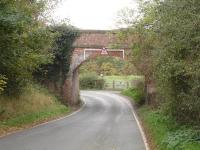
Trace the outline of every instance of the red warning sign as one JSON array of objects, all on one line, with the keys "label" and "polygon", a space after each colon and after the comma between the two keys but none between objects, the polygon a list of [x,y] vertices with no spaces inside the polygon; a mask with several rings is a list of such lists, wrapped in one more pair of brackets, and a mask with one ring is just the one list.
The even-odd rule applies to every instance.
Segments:
[{"label": "red warning sign", "polygon": [[102,48],[101,53],[101,55],[108,55],[108,52],[106,48]]}]

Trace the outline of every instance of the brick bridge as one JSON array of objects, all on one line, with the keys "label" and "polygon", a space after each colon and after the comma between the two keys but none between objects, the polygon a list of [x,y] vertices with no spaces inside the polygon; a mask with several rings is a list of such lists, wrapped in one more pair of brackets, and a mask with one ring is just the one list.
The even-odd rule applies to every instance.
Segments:
[{"label": "brick bridge", "polygon": [[[71,105],[75,105],[80,102],[79,101],[79,75],[78,71],[80,66],[87,60],[90,58],[93,58],[101,55],[105,55],[109,56],[118,57],[122,59],[127,59],[130,53],[130,48],[128,48],[128,44],[120,43],[118,41],[116,37],[116,33],[114,32],[98,30],[81,30],[80,32],[80,36],[74,43],[74,48],[75,48],[73,53],[70,67],[70,71],[69,71],[67,80],[65,82],[63,89],[63,99],[68,103]],[[107,49],[105,50],[101,51],[103,50],[101,49]]]}]

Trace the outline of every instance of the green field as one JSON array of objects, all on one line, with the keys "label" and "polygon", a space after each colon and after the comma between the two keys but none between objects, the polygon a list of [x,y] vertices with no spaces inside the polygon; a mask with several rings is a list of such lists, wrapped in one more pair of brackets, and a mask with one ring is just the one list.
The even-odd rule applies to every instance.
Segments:
[{"label": "green field", "polygon": [[143,76],[136,75],[122,76],[118,76],[112,75],[114,76],[105,76],[103,77],[106,82],[109,82],[114,80],[119,81],[130,81],[134,80],[143,79]]},{"label": "green field", "polygon": [[129,88],[134,86],[134,81],[139,80],[143,80],[143,76],[131,75],[129,76],[104,76],[103,78],[105,81],[105,89],[117,90],[121,90]]}]

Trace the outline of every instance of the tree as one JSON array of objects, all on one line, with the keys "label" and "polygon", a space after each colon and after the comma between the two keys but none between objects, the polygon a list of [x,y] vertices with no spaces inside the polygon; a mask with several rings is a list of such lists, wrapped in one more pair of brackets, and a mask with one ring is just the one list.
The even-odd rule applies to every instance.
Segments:
[{"label": "tree", "polygon": [[[200,18],[200,0],[152,0],[150,1],[144,1],[140,10],[142,10],[140,18],[129,28],[120,32],[121,37],[128,37],[132,40],[131,44],[133,48],[133,56],[132,60],[139,70],[145,75],[146,81],[152,78],[156,81],[158,91],[162,98],[161,102],[163,103],[168,114],[172,116],[180,123],[189,124],[187,123],[199,124],[200,120],[200,113],[199,109],[200,105],[200,74],[199,70],[200,66],[199,40],[200,30],[199,22]],[[143,63],[142,60],[146,60]]]},{"label": "tree", "polygon": [[129,61],[125,61],[118,58],[112,57],[107,57],[103,56],[105,57],[98,57],[94,59],[89,60],[83,64],[80,68],[80,74],[90,72],[92,71],[99,75],[103,73],[105,75],[128,75],[135,74],[137,73],[135,69],[136,68],[131,67],[131,63]]},{"label": "tree", "polygon": [[0,95],[4,90],[4,89],[6,86],[6,81],[7,79],[2,75],[0,75]]},{"label": "tree", "polygon": [[160,2],[160,4],[157,10],[159,14],[158,16],[157,29],[157,33],[160,38],[159,43],[160,43],[155,54],[155,58],[157,58],[155,62],[155,73],[159,87],[160,91],[165,99],[168,105],[168,112],[173,116],[181,123],[200,123],[200,113],[199,109],[200,105],[200,74],[199,70],[200,66],[200,52],[199,42],[200,28],[199,24],[200,16],[200,0],[165,0],[164,2]]},{"label": "tree", "polygon": [[[143,75],[144,75],[145,82],[146,98],[146,102],[151,103],[155,103],[155,99],[147,98],[152,96],[149,94],[154,94],[152,93],[148,93],[148,88],[147,90],[148,85],[155,86],[155,81],[153,75],[153,50],[154,50],[156,46],[158,41],[157,38],[158,38],[156,34],[154,29],[154,25],[156,22],[156,12],[157,2],[152,1],[148,2],[144,1],[145,2],[141,1],[140,6],[140,10],[139,8],[140,15],[134,18],[135,17],[130,17],[130,15],[136,16],[132,13],[135,11],[126,11],[126,9],[124,14],[128,16],[127,17],[123,15],[123,18],[128,18],[128,20],[126,19],[121,19],[125,21],[124,23],[125,25],[128,21],[128,28],[123,29],[119,30],[118,35],[118,39],[122,41],[123,41],[129,45],[129,47],[132,47],[132,57],[130,58],[132,63],[137,70]],[[134,20],[129,20],[132,19]]]},{"label": "tree", "polygon": [[37,1],[33,0],[33,1],[22,0],[18,1],[12,0],[2,0],[0,3],[0,53],[1,51],[0,60],[0,74],[4,75],[7,79],[7,85],[4,92],[10,95],[20,93],[20,91],[24,86],[26,82],[32,78],[32,73],[42,64],[47,63],[51,61],[52,55],[48,50],[51,46],[52,38],[53,40],[53,35],[48,29],[43,21],[40,17],[45,8],[45,1]]},{"label": "tree", "polygon": [[73,43],[75,40],[79,35],[79,34],[78,30],[74,27],[69,25],[63,24],[61,25],[56,25],[51,27],[51,31],[57,35],[53,44],[51,51],[54,55],[54,57],[53,62],[48,64],[44,65],[41,66],[40,69],[35,72],[35,78],[42,83],[52,84],[53,83],[55,90],[61,92],[62,87],[67,77],[67,73],[69,72],[69,69],[71,61],[71,57],[74,49],[73,47]]}]

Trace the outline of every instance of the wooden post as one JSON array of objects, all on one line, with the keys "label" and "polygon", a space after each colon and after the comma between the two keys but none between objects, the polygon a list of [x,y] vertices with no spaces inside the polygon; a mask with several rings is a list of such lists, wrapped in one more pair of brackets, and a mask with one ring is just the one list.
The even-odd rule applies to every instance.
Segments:
[{"label": "wooden post", "polygon": [[127,81],[127,88],[129,88],[129,81]]},{"label": "wooden post", "polygon": [[113,80],[113,89],[115,89],[115,80]]}]

